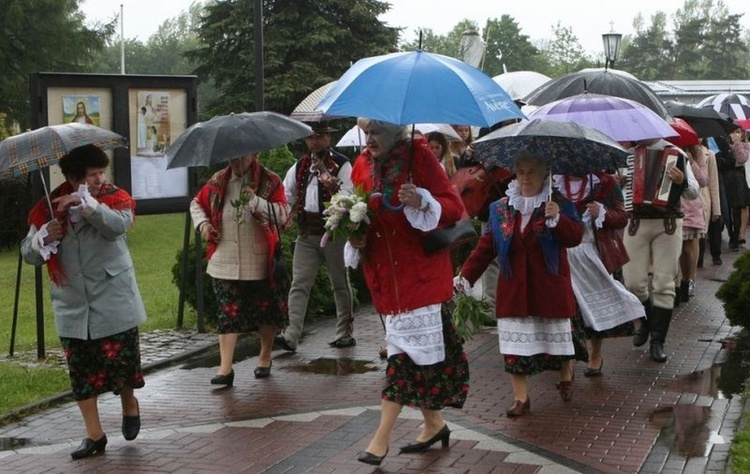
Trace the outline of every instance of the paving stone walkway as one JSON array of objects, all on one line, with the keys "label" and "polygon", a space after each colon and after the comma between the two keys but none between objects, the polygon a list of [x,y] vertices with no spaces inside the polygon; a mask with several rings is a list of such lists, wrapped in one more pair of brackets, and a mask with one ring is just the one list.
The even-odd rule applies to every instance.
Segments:
[{"label": "paving stone walkway", "polygon": [[[216,369],[215,335],[175,334],[143,337],[144,364],[153,352],[158,359],[139,394],[144,428],[136,441],[126,442],[119,433],[121,415],[118,398],[108,394],[100,400],[102,420],[109,439],[106,454],[73,462],[68,453],[77,447],[84,432],[76,405],[69,401],[0,428],[6,450],[0,450],[0,473],[77,472],[208,472],[331,473],[372,472],[375,468],[356,462],[356,454],[365,448],[377,424],[379,396],[385,364],[377,355],[383,336],[381,322],[370,306],[360,310],[355,324],[356,348],[331,349],[334,322],[326,319],[311,326],[297,353],[274,351],[272,376],[258,381],[251,375],[258,359],[251,356],[237,362],[235,387],[219,390],[208,384]],[[739,396],[720,391],[722,368],[728,357],[722,343],[734,333],[714,295],[722,280],[728,276],[736,254],[725,254],[724,266],[701,269],[694,298],[677,308],[667,343],[668,363],[660,364],[649,361],[646,348],[634,348],[628,338],[605,341],[603,377],[583,378],[583,364],[578,365],[573,402],[562,402],[555,387],[555,374],[547,373],[530,378],[531,414],[510,420],[503,413],[512,401],[512,392],[498,352],[495,328],[488,328],[466,345],[472,378],[470,394],[464,409],[444,411],[452,432],[449,449],[434,448],[425,453],[398,455],[398,446],[411,442],[419,431],[420,413],[407,408],[395,426],[390,452],[380,469],[385,472],[634,473],[726,473],[729,448],[744,408]],[[180,354],[197,350],[201,353],[181,361]]]}]

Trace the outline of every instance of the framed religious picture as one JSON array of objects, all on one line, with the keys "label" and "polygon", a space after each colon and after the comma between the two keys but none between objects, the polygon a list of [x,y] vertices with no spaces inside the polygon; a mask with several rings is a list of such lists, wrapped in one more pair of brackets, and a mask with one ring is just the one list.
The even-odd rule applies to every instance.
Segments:
[{"label": "framed religious picture", "polygon": [[[185,129],[197,121],[197,76],[158,76],[58,73],[36,73],[31,76],[31,122],[32,128],[74,122],[87,123],[114,131],[127,139],[129,148],[118,148],[107,152],[111,158],[107,179],[130,193],[137,200],[138,214],[155,214],[187,211],[191,197],[197,190],[197,171],[184,168],[167,170],[166,149]],[[47,171],[52,186],[62,179],[58,167],[54,166]]]},{"label": "framed religious picture", "polygon": [[136,199],[148,199],[181,196],[187,195],[188,189],[187,168],[167,169],[167,159],[164,153],[171,143],[173,135],[181,133],[185,128],[185,117],[186,95],[184,90],[130,90],[130,97],[135,113],[134,127],[131,127],[131,160],[132,194]]},{"label": "framed religious picture", "polygon": [[97,96],[88,96],[64,95],[62,98],[62,106],[63,118],[62,123],[69,123],[76,122],[101,126],[101,116],[100,109],[101,97]]}]

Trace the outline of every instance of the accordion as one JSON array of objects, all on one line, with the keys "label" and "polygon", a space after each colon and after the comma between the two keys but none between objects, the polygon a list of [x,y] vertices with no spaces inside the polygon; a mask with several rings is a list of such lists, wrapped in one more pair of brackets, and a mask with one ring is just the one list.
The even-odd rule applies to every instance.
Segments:
[{"label": "accordion", "polygon": [[682,152],[675,147],[667,147],[663,149],[657,149],[645,147],[637,147],[632,155],[628,160],[628,184],[625,190],[625,202],[627,211],[632,211],[634,206],[645,205],[661,207],[668,207],[678,204],[669,200],[673,182],[668,176],[668,172],[672,167],[677,166]]}]

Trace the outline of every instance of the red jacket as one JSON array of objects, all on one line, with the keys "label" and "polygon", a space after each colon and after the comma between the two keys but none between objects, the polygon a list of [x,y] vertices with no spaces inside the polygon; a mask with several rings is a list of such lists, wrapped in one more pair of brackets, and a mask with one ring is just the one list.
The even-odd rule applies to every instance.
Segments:
[{"label": "red jacket", "polygon": [[[543,252],[531,221],[521,232],[521,219],[518,211],[514,211],[517,216],[513,233],[513,239],[510,245],[509,262],[512,274],[508,279],[501,274],[498,276],[496,297],[496,318],[535,316],[554,318],[572,318],[575,314],[575,301],[572,289],[566,248],[574,247],[580,243],[583,236],[583,228],[575,213],[573,206],[566,199],[567,206],[562,205],[558,225],[550,230],[560,247],[557,275],[552,273],[547,269]],[[462,267],[461,274],[472,284],[478,280],[492,259],[497,257],[492,231],[487,231],[481,237],[477,246]],[[567,211],[574,215],[566,215]]]},{"label": "red jacket", "polygon": [[[408,222],[403,212],[388,210],[381,206],[379,199],[372,199],[370,204],[375,214],[367,233],[363,261],[364,275],[376,309],[380,314],[396,314],[416,309],[430,304],[441,303],[451,299],[453,290],[453,272],[449,252],[445,251],[429,256],[425,255],[421,242],[424,232],[414,229]],[[442,211],[439,226],[447,225],[459,220],[464,210],[462,202],[437,159],[422,138],[414,141],[414,152],[411,169],[411,182],[418,187],[427,189],[442,206]],[[372,175],[363,171],[371,169],[369,152],[365,151],[357,160],[355,167],[358,171],[352,173],[352,180],[355,186],[362,186],[366,190],[372,190],[373,182]],[[394,186],[394,195],[409,176],[408,167],[404,167],[404,172],[398,177]],[[392,196],[391,203],[397,204],[397,196]]]}]

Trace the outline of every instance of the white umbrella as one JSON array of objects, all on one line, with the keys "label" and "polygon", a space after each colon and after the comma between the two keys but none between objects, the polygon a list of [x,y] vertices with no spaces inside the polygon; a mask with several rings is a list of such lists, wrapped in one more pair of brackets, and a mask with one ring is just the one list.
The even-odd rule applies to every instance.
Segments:
[{"label": "white umbrella", "polygon": [[318,88],[312,92],[301,102],[297,106],[290,115],[290,117],[304,122],[317,122],[331,119],[336,117],[330,117],[325,115],[320,112],[315,110],[321,100],[336,83],[338,81],[332,81]]},{"label": "white umbrella", "polygon": [[584,68],[578,72],[600,72],[607,71],[627,77],[634,80],[640,80],[635,76],[628,72],[611,68],[606,68],[600,67],[602,68]]},{"label": "white umbrella", "polygon": [[[432,132],[438,132],[444,134],[450,140],[456,141],[461,139],[457,132],[449,124],[423,123],[414,124],[414,128],[425,135]],[[342,136],[335,146],[338,147],[364,147],[366,144],[366,138],[362,129],[355,125]]]},{"label": "white umbrella", "polygon": [[551,78],[543,74],[533,71],[515,71],[493,76],[493,80],[503,88],[513,100],[517,100],[522,99],[535,89],[550,80]]},{"label": "white umbrella", "polygon": [[431,123],[419,123],[415,125],[415,129],[426,135],[426,134],[434,132],[438,132],[443,134],[450,140],[457,141],[462,140],[461,138],[451,125],[447,124]]},{"label": "white umbrella", "polygon": [[363,131],[359,126],[355,125],[355,126],[348,130],[337,143],[335,147],[364,147],[366,143],[366,139],[365,135]]}]

